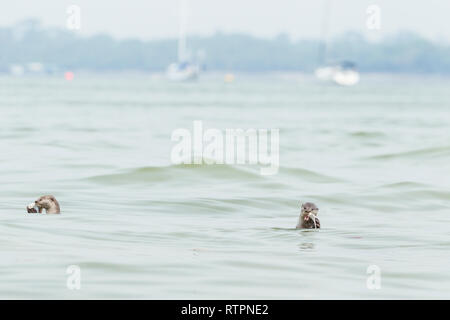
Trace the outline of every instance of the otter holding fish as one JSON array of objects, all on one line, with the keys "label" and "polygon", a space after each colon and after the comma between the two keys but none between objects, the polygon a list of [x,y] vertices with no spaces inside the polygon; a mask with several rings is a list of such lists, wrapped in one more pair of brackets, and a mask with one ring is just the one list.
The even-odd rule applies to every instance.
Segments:
[{"label": "otter holding fish", "polygon": [[60,214],[60,206],[58,202],[54,196],[50,195],[46,195],[39,198],[33,203],[32,203],[27,206],[27,212],[30,213],[38,213],[36,212],[42,213],[45,208],[47,214]]},{"label": "otter holding fish", "polygon": [[320,228],[320,222],[317,216],[319,208],[313,203],[309,202],[307,202],[301,205],[301,212],[298,223],[296,227],[298,229],[316,229]]}]

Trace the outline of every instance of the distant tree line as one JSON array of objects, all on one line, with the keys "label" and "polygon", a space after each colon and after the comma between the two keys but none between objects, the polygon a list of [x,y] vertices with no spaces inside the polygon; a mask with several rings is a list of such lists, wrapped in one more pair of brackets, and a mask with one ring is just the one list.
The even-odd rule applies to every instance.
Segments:
[{"label": "distant tree line", "polygon": [[[40,61],[48,72],[68,69],[75,70],[81,69],[97,71],[118,71],[122,70],[163,71],[169,64],[177,60],[177,39],[145,41],[135,39],[117,40],[104,34],[87,37],[82,37],[71,31],[54,28],[42,28],[37,21],[28,20],[11,27],[0,28],[0,71],[7,72],[13,64],[23,64]],[[244,71],[249,72],[272,71],[301,71],[310,72],[320,64],[318,60],[321,42],[317,40],[305,40],[291,41],[287,35],[282,34],[272,39],[264,39],[242,34],[229,34],[217,33],[208,37],[193,36],[187,39],[192,59],[197,60],[208,70]],[[327,60],[332,61],[350,60],[356,63],[360,71],[369,72],[446,73],[450,73],[450,46],[433,42],[412,33],[401,33],[376,42],[370,42],[358,33],[347,33],[331,40],[327,45]]]}]

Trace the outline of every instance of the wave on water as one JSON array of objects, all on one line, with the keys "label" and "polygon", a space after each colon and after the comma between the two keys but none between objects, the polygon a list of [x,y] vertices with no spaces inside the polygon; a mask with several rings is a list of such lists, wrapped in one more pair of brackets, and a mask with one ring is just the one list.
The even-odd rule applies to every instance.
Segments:
[{"label": "wave on water", "polygon": [[416,182],[408,181],[402,181],[398,182],[392,183],[382,185],[377,188],[384,189],[394,189],[392,190],[399,189],[410,189],[425,188],[428,186],[425,184]]},{"label": "wave on water", "polygon": [[298,179],[314,183],[335,183],[344,181],[338,178],[318,173],[313,171],[300,168],[285,167],[281,167],[278,174],[273,176],[265,176],[260,174],[259,166],[232,165],[222,164],[201,165],[193,164],[190,165],[184,164],[179,165],[159,166],[153,166],[128,169],[122,172],[89,177],[88,180],[99,183],[112,184],[140,183],[176,181],[209,180],[231,181],[233,180],[240,181],[244,181],[248,183],[254,183],[260,181],[265,181],[268,183],[275,183],[270,177],[283,177],[288,176],[294,179]]},{"label": "wave on water", "polygon": [[372,160],[379,160],[400,159],[404,159],[418,157],[425,158],[448,157],[450,156],[450,146],[442,146],[444,147],[439,147],[425,148],[394,153],[389,153],[378,155],[368,157],[367,159]]},{"label": "wave on water", "polygon": [[386,134],[382,132],[376,131],[357,131],[353,132],[351,132],[348,134],[352,137],[361,138],[379,138],[386,137]]},{"label": "wave on water", "polygon": [[313,171],[301,168],[284,167],[280,168],[280,170],[281,175],[288,175],[295,178],[300,178],[309,182],[324,183],[334,183],[341,182],[345,181],[339,178],[326,175]]},{"label": "wave on water", "polygon": [[155,183],[167,181],[186,181],[210,179],[231,180],[238,180],[245,179],[245,181],[253,181],[264,178],[256,170],[252,171],[243,167],[237,166],[213,164],[214,165],[190,165],[183,164],[179,165],[162,166],[158,167],[154,166],[139,168],[129,169],[124,172],[95,176],[88,178],[90,181],[107,184],[144,183],[154,182]]}]

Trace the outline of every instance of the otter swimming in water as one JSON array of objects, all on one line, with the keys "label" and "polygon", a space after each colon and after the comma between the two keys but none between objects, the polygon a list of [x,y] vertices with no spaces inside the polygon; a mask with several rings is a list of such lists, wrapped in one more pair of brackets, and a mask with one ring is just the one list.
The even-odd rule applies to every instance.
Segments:
[{"label": "otter swimming in water", "polygon": [[296,227],[298,229],[316,229],[320,228],[320,222],[317,216],[319,208],[313,203],[309,202],[307,202],[301,205],[301,212],[298,223]]},{"label": "otter swimming in water", "polygon": [[[30,213],[38,213],[36,212],[42,213],[44,208],[45,209],[47,214],[60,214],[60,206],[58,202],[53,195],[46,195],[39,198],[33,203],[27,206],[27,212]],[[38,211],[36,209],[37,207]]]}]

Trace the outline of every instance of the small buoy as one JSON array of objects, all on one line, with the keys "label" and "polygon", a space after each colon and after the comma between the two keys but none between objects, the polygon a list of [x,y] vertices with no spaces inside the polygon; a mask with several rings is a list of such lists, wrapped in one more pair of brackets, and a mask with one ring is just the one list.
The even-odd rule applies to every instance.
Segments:
[{"label": "small buoy", "polygon": [[67,81],[72,81],[74,77],[74,73],[70,71],[66,71],[68,72],[65,72],[64,77]]},{"label": "small buoy", "polygon": [[229,73],[227,73],[224,77],[224,82],[229,83],[233,82],[235,77],[234,76],[233,74]]}]

